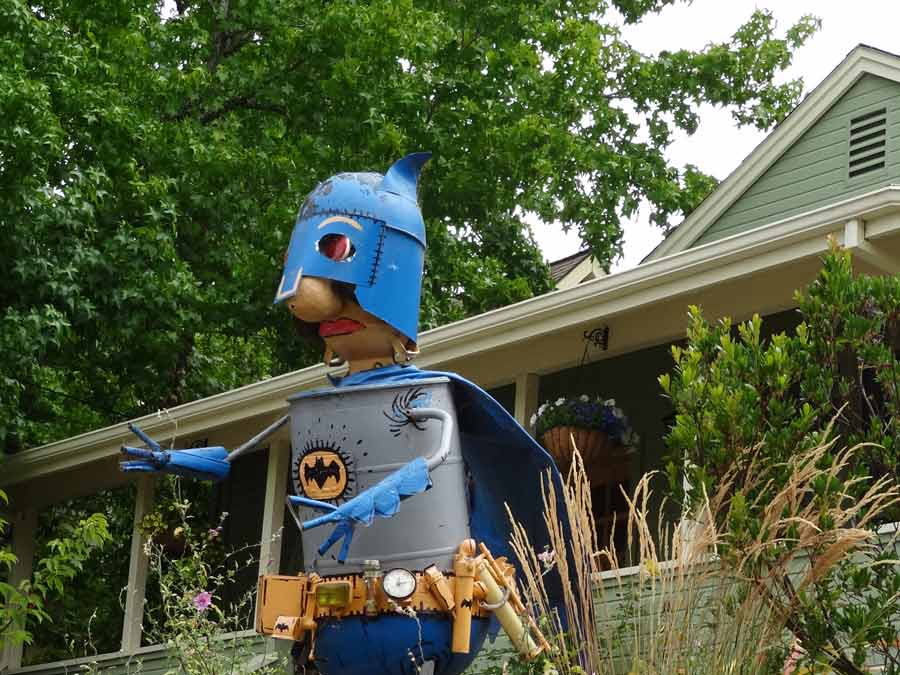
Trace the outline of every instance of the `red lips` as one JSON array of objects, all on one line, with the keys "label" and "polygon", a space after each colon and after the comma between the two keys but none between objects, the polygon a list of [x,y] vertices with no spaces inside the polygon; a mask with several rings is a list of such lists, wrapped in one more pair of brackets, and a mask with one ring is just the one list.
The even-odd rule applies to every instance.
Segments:
[{"label": "red lips", "polygon": [[340,318],[335,320],[321,322],[319,326],[319,335],[324,338],[334,336],[351,334],[366,327],[364,324],[349,318]]}]

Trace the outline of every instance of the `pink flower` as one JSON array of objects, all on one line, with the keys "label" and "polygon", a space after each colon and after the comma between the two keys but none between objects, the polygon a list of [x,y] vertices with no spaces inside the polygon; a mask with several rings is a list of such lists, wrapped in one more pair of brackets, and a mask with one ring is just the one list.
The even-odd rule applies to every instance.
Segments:
[{"label": "pink flower", "polygon": [[203,613],[212,603],[212,597],[210,593],[206,591],[204,591],[197,594],[192,601],[196,610]]},{"label": "pink flower", "polygon": [[537,557],[546,569],[549,569],[554,564],[555,560],[555,550],[550,549],[548,550],[546,549],[542,552],[537,554]]},{"label": "pink flower", "polygon": [[799,641],[795,641],[792,646],[790,652],[787,657],[783,667],[783,675],[792,675],[796,673],[798,665],[805,653]]}]

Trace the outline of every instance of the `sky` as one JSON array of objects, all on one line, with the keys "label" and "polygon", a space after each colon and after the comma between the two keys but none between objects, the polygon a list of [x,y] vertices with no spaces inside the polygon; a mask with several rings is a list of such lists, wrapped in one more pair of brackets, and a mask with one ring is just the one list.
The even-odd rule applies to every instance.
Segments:
[{"label": "sky", "polygon": [[[637,26],[624,29],[625,36],[636,49],[649,54],[663,50],[700,49],[711,42],[724,41],[747,19],[756,7],[769,8],[774,14],[781,30],[785,30],[804,14],[812,14],[822,19],[822,28],[795,55],[792,65],[778,80],[803,77],[805,95],[822,81],[856,45],[861,43],[900,54],[900,2],[894,0],[695,0],[692,4],[678,4],[649,17]],[[666,154],[677,167],[692,163],[723,181],[767,134],[752,128],[736,128],[728,112],[711,106],[702,106],[700,127],[693,136],[678,135]],[[639,213],[637,218],[624,223],[624,257],[613,265],[613,272],[633,267],[658,244],[662,237],[660,229],[648,223],[648,213]],[[563,234],[559,225],[532,223],[533,233],[547,260],[557,260],[581,249],[579,238],[573,233]]]}]

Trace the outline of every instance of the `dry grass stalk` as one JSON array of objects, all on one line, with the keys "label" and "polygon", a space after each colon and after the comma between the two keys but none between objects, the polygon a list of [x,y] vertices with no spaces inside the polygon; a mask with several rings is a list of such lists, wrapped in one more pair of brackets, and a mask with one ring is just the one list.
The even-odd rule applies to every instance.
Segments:
[{"label": "dry grass stalk", "polygon": [[[587,473],[576,448],[561,496],[550,480],[545,483],[543,501],[552,550],[556,552],[553,572],[532,547],[523,528],[514,522],[513,546],[525,579],[523,593],[553,644],[552,667],[561,675],[640,673],[671,675],[706,672],[754,674],[768,672],[783,659],[790,642],[785,636],[789,618],[801,592],[827,575],[841,559],[867,548],[873,534],[862,527],[900,499],[896,487],[877,480],[858,502],[846,494],[830,495],[830,500],[814,499],[814,485],[823,477],[836,477],[846,470],[858,447],[840,451],[826,468],[818,468],[833,444],[828,442],[799,455],[786,464],[789,482],[771,496],[773,468],[759,467],[750,451],[746,465],[725,475],[712,496],[705,495],[696,511],[684,515],[679,523],[650,522],[651,474],[645,475],[626,499],[628,507],[626,526],[630,568],[623,565],[617,552],[597,539]],[[769,495],[748,507],[762,517],[758,536],[738,542],[715,527],[725,521],[737,493]],[[548,600],[545,582],[547,572],[560,575],[567,628]],[[562,514],[557,507],[558,495],[567,508]],[[834,523],[823,531],[820,522]]]}]

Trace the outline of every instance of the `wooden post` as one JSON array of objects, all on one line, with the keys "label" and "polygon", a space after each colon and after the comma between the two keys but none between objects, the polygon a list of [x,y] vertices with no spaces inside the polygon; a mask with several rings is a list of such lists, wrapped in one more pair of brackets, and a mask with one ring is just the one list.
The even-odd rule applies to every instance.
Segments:
[{"label": "wooden post", "polygon": [[284,520],[285,496],[290,469],[291,449],[290,440],[273,441],[269,449],[267,471],[265,497],[260,549],[259,574],[277,574],[279,570],[282,538],[281,533]]},{"label": "wooden post", "polygon": [[[23,512],[13,513],[8,519],[12,528],[12,551],[17,557],[17,564],[10,570],[9,583],[15,587],[32,576],[36,541],[37,511],[30,509]],[[9,644],[0,660],[11,670],[21,667],[23,652],[23,643]]]},{"label": "wooden post", "polygon": [[538,375],[534,373],[525,373],[517,376],[515,383],[515,412],[514,416],[521,426],[533,434],[533,430],[530,427],[530,419],[537,409],[538,405],[539,381]]},{"label": "wooden post", "polygon": [[142,630],[146,584],[148,574],[149,562],[144,546],[144,536],[140,530],[140,524],[145,515],[153,508],[155,483],[153,476],[148,475],[139,477],[137,485],[130,552],[129,571],[122,635],[121,651],[131,654],[141,646]]}]

